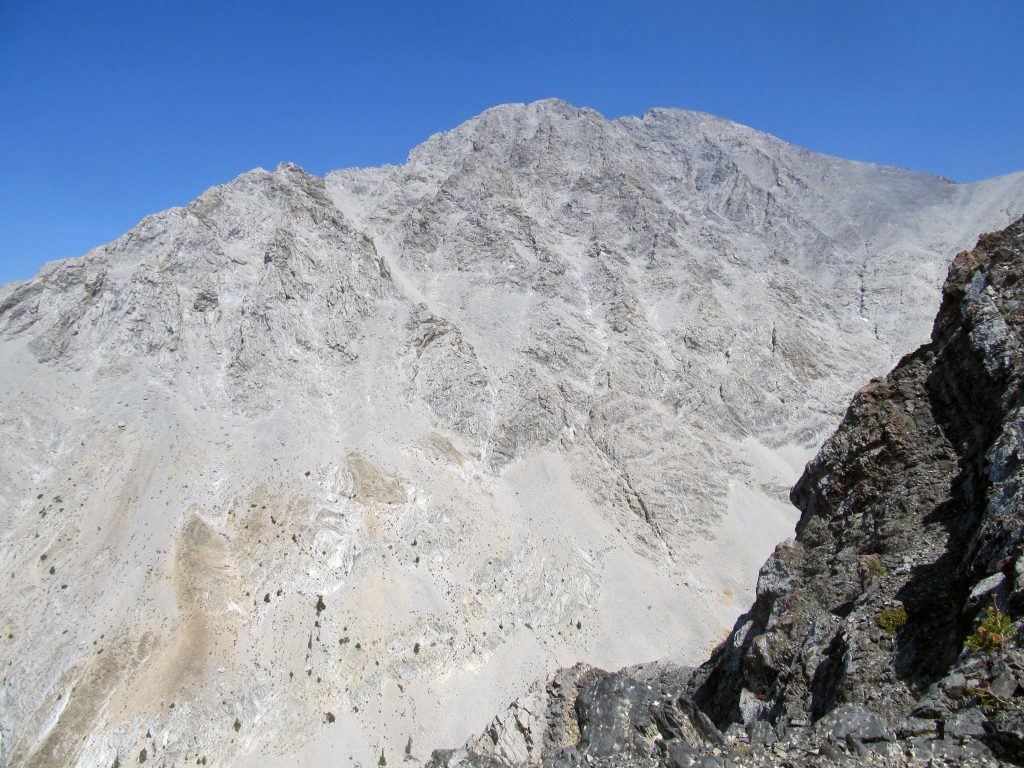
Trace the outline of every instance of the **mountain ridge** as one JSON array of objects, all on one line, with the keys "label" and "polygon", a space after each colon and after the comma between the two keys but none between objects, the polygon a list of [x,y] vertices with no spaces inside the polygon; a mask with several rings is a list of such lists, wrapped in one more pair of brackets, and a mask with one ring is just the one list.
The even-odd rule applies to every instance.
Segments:
[{"label": "mountain ridge", "polygon": [[[327,171],[320,179],[336,173],[400,168],[413,160],[416,152],[428,145],[475,124],[490,113],[500,114],[507,112],[519,113],[551,106],[567,112],[589,114],[609,123],[642,123],[649,118],[666,115],[689,118],[722,125],[797,151],[849,165],[862,166],[877,170],[909,174],[936,179],[959,188],[993,184],[998,181],[1018,183],[1024,171],[1013,172],[994,177],[966,182],[958,182],[929,172],[869,161],[851,160],[818,152],[809,148],[787,142],[769,133],[711,113],[683,108],[652,108],[639,115],[628,115],[607,119],[597,110],[577,106],[556,97],[529,102],[513,102],[495,106],[453,128],[432,134],[412,150],[404,163],[345,167]],[[283,167],[294,167],[306,172],[301,166],[290,161],[281,160],[274,171],[258,166],[242,173],[230,180],[210,187],[198,197],[216,189],[229,186],[252,174],[268,174],[281,171]],[[40,272],[49,266],[88,256],[91,252],[113,244],[119,237],[109,243],[97,247],[84,254],[53,260],[40,267]],[[150,218],[188,207],[187,203],[180,206],[172,206],[144,217],[132,230],[144,225]],[[6,287],[31,281],[35,276],[21,280],[13,280],[0,285],[0,292]]]}]

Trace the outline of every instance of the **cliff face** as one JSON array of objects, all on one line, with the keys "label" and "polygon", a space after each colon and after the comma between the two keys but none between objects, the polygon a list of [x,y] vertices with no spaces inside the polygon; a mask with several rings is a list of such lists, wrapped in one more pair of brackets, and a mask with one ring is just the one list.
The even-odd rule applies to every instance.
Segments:
[{"label": "cliff face", "polygon": [[[753,764],[878,761],[882,763],[1024,761],[1024,660],[1020,619],[1024,609],[1024,471],[1024,222],[1023,218],[1000,233],[983,236],[973,252],[959,254],[951,265],[930,342],[904,358],[889,375],[871,382],[856,394],[840,427],[809,464],[790,496],[801,512],[795,540],[781,544],[759,572],[756,602],[705,664],[692,672],[657,665],[610,674],[580,667],[553,679],[532,706],[544,716],[517,719],[521,739],[510,738],[502,717],[467,752],[437,753],[440,762],[497,758],[507,762],[591,762],[684,765],[732,760]],[[574,727],[553,729],[549,723],[568,719]]]},{"label": "cliff face", "polygon": [[[1015,617],[1022,610],[1024,561],[1019,563],[1024,522],[1021,496],[1022,404],[1022,353],[1024,220],[1000,233],[983,237],[975,251],[958,255],[951,268],[930,343],[905,358],[887,378],[874,381],[857,393],[838,432],[828,440],[791,493],[802,513],[795,543],[781,545],[762,569],[755,606],[704,668],[695,699],[719,724],[762,719],[787,724],[815,721],[842,703],[867,704],[889,727],[907,732],[925,727],[905,720],[912,712],[924,716],[939,735],[962,702],[947,702],[952,709],[917,704],[959,659],[966,638],[976,631],[980,612],[993,605]],[[972,658],[969,675],[983,677]]]}]

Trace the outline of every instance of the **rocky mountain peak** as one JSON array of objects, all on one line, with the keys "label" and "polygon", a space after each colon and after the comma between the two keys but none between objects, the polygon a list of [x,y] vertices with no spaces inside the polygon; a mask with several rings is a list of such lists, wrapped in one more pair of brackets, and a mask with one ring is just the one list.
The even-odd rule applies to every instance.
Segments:
[{"label": "rocky mountain peak", "polygon": [[358,760],[426,758],[427,737],[455,744],[559,662],[583,660],[611,668],[653,657],[698,663],[752,597],[758,566],[797,521],[787,491],[860,382],[882,372],[927,335],[948,259],[981,230],[1005,226],[1024,206],[1024,176],[956,186],[934,177],[824,157],[709,116],[667,110],[611,121],[559,101],[496,108],[421,145],[403,165],[308,175],[295,165],[251,171],[182,207],[155,214],[110,244],[43,268],[35,279],[0,287],[0,432],[8,449],[0,459],[0,563],[8,576],[1,629],[8,666],[1,693],[2,760],[9,764],[108,764],[144,748],[169,764],[205,757],[219,764],[319,764],[343,746]]}]

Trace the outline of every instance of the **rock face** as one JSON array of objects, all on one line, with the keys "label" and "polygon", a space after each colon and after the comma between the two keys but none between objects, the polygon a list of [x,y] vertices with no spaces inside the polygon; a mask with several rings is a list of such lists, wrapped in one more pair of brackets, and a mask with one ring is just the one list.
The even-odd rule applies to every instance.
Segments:
[{"label": "rock face", "polygon": [[[528,726],[530,749],[508,750],[500,726],[461,751],[435,753],[435,762],[565,764],[753,765],[842,763],[917,764],[1019,764],[1024,758],[1024,288],[1024,222],[1022,218],[1001,233],[983,236],[975,250],[954,258],[930,342],[904,358],[887,377],[873,381],[856,394],[838,431],[826,441],[791,493],[802,513],[795,540],[781,544],[760,571],[756,601],[706,663],[695,670],[633,669],[611,674],[585,667],[559,674],[548,685],[533,710],[548,712]],[[567,673],[576,687],[565,696]],[[566,718],[573,726],[552,728]]]},{"label": "rock face", "polygon": [[[77,259],[47,265],[34,280],[0,287],[0,649],[0,762],[6,765],[107,765],[146,753],[150,764],[307,765],[423,759],[435,743],[458,743],[550,669],[580,660],[611,668],[659,657],[695,664],[722,638],[752,594],[756,569],[796,520],[785,493],[856,387],[926,338],[945,264],[980,231],[1004,226],[1024,208],[1024,174],[960,186],[936,177],[823,157],[707,114],[660,110],[612,121],[557,101],[499,107],[414,149],[405,165],[310,176],[293,165],[247,173],[186,206],[151,216],[118,240]],[[789,663],[782,635],[765,655],[764,680],[734,693],[709,681],[700,695],[719,724],[753,699],[767,713],[786,708],[771,692]],[[608,745],[628,717],[651,740],[657,723],[630,704],[588,742]],[[710,734],[698,713],[683,702],[664,711],[665,727]],[[783,556],[764,582],[775,600],[791,600],[792,573]],[[647,702],[645,688],[620,685],[634,702]],[[835,638],[852,612],[818,631]],[[925,662],[907,661],[922,680],[932,673]]]}]

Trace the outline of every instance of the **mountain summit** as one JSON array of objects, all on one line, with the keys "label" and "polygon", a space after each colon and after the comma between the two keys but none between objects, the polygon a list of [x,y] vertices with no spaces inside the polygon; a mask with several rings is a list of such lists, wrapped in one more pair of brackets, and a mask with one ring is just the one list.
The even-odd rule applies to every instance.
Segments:
[{"label": "mountain summit", "polygon": [[580,660],[611,668],[660,656],[695,663],[722,637],[751,598],[758,566],[797,521],[787,491],[858,385],[926,339],[949,258],[984,230],[1001,228],[1024,209],[1024,173],[962,186],[934,176],[820,156],[720,118],[672,109],[609,121],[592,111],[553,101],[497,107],[413,149],[405,164],[311,176],[292,164],[247,173],[185,206],[148,217],[119,239],[79,258],[49,264],[32,280],[0,287],[0,546],[3,662],[0,756],[4,765],[103,765],[144,758],[157,764],[310,765],[425,759],[437,744],[460,742],[554,667]]}]

